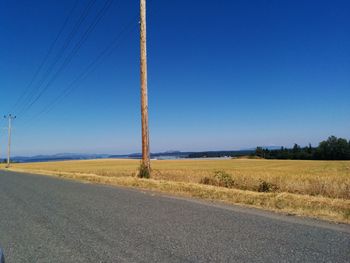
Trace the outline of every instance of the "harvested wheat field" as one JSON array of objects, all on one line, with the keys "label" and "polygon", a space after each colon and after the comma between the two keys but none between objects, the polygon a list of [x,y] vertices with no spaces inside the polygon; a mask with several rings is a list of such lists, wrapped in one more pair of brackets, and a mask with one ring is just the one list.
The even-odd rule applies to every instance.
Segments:
[{"label": "harvested wheat field", "polygon": [[175,194],[220,201],[257,207],[299,215],[315,217],[341,222],[350,223],[350,161],[311,161],[289,160],[261,160],[239,159],[213,160],[172,160],[166,161],[160,160],[152,161],[152,178],[148,180],[136,178],[140,160],[127,160],[105,159],[101,160],[67,161],[59,162],[14,164],[11,169],[15,170],[54,175],[64,177],[101,183],[137,187]]}]

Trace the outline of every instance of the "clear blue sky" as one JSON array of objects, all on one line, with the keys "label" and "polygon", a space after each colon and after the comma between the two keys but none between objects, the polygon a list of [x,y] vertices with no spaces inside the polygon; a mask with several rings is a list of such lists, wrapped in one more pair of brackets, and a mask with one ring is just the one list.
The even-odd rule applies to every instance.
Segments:
[{"label": "clear blue sky", "polygon": [[[223,0],[219,1],[195,0],[160,1],[148,0],[149,103],[150,117],[151,151],[179,150],[186,151],[237,149],[254,147],[258,145],[270,145],[315,144],[330,135],[350,138],[350,1],[269,1]],[[117,153],[140,152],[139,59],[139,40],[137,23],[123,35],[116,49],[100,62],[96,69],[74,87],[74,91],[45,114],[38,115],[47,105],[51,103],[120,32],[138,13],[139,0],[113,1],[112,5],[71,61],[51,84],[41,98],[23,115],[14,104],[25,90],[34,74],[47,53],[73,4],[73,0],[31,1],[17,1],[5,0],[0,2],[0,88],[0,114],[6,114],[12,111],[18,116],[14,123],[13,142],[13,155],[26,155],[64,152]],[[90,0],[80,0],[72,16],[33,86],[37,91],[45,87],[38,84],[59,50]],[[62,59],[56,64],[57,68],[77,43],[106,1],[97,0],[68,47]],[[3,155],[6,130],[1,129],[0,151]],[[6,126],[5,120],[1,120],[1,128]]]}]

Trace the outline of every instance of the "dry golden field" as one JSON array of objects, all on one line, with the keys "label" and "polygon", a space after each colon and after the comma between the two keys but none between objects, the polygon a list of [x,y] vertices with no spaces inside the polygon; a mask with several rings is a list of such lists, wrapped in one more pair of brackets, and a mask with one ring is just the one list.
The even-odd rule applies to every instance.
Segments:
[{"label": "dry golden field", "polygon": [[[136,177],[137,172],[140,162],[136,160],[126,160],[107,159],[103,160],[91,160],[18,164],[13,164],[12,169],[28,171],[102,183],[137,187],[184,195],[247,205],[286,212],[301,215],[312,216],[342,222],[350,223],[350,161],[315,161],[271,160],[230,159],[224,160],[172,160],[166,161],[160,160],[152,161],[153,174],[151,180],[140,179]],[[218,171],[220,179],[229,180],[229,184],[225,184],[220,187],[216,183]]]}]

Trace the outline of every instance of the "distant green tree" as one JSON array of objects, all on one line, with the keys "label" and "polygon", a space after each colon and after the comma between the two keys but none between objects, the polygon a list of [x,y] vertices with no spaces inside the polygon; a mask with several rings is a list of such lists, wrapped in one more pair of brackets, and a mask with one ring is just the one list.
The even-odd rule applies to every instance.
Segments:
[{"label": "distant green tree", "polygon": [[350,160],[350,142],[345,139],[334,137],[336,136],[330,136],[326,141],[322,141],[317,148],[313,148],[311,144],[307,146],[302,148],[298,144],[294,144],[293,148],[289,149],[282,147],[278,150],[272,150],[264,149],[261,147],[256,147],[255,155],[267,159],[293,159],[310,160],[314,159],[319,160]]},{"label": "distant green tree", "polygon": [[338,138],[334,136],[331,136],[325,141],[320,142],[315,155],[317,159],[330,160],[346,160],[350,159],[350,143],[346,140],[342,138]]},{"label": "distant green tree", "polygon": [[257,147],[255,152],[256,156],[261,157],[263,157],[263,148],[261,147]]},{"label": "distant green tree", "polygon": [[301,148],[298,144],[294,144],[292,151],[292,153],[291,158],[294,159],[300,159],[301,155]]}]

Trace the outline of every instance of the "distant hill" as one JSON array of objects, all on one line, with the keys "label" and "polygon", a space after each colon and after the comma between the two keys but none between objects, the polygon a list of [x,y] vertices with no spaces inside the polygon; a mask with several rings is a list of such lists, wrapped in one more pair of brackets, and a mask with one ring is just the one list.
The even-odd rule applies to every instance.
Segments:
[{"label": "distant hill", "polygon": [[38,155],[29,157],[21,156],[16,156],[11,158],[12,161],[17,162],[39,162],[54,161],[75,160],[94,159],[107,158],[110,156],[106,154],[88,154],[68,153],[57,153],[59,154],[49,155]]},{"label": "distant hill", "polygon": [[[151,153],[150,156],[151,158],[162,159],[169,159],[180,158],[184,158],[189,157],[187,156],[193,152],[170,151],[165,151],[167,152]],[[124,158],[139,159],[143,156],[142,155],[141,153],[131,153],[133,154],[123,155],[110,155],[109,158]]]},{"label": "distant hill", "polygon": [[[11,158],[12,161],[17,162],[42,162],[55,161],[76,160],[100,159],[103,158],[115,158],[140,159],[143,155],[140,153],[136,153],[120,155],[102,154],[90,154],[68,153],[60,153],[52,155],[39,155],[27,157],[25,156],[16,156]],[[189,152],[171,151],[165,151],[167,152],[155,153],[151,153],[151,158],[161,159],[165,159],[186,158],[190,154]]]},{"label": "distant hill", "polygon": [[236,151],[214,151],[198,152],[190,153],[187,158],[211,158],[230,157],[239,157],[249,155],[255,152],[253,151],[255,150],[240,150]]},{"label": "distant hill", "polygon": [[[99,159],[106,158],[141,159],[142,155],[141,153],[134,153],[121,155],[101,154],[90,154],[68,153],[57,153],[59,154],[47,155],[39,155],[27,157],[25,156],[16,156],[11,158],[12,161],[17,162],[42,162],[55,161],[78,160]],[[255,147],[254,150],[225,151],[215,151],[193,152],[169,151],[155,153],[151,153],[150,155],[152,159],[168,159],[191,158],[200,158],[227,157],[237,157],[251,154],[255,151]]]}]

